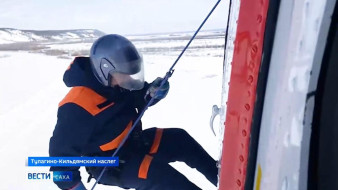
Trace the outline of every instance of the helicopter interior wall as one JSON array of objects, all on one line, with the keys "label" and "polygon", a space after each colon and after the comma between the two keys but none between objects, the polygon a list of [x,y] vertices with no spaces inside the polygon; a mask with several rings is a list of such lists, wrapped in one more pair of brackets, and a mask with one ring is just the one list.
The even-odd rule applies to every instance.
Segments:
[{"label": "helicopter interior wall", "polygon": [[313,190],[338,189],[338,135],[338,87],[337,83],[338,79],[338,30],[337,32],[338,24],[338,6],[336,2],[333,16],[326,47],[322,63],[322,67],[318,83],[317,91],[315,99],[315,107],[312,131],[309,166],[308,189]]}]

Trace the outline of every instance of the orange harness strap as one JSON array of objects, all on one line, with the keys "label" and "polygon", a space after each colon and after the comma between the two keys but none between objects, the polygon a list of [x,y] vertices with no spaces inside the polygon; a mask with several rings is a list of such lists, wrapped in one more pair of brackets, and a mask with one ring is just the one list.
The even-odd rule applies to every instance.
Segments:
[{"label": "orange harness strap", "polygon": [[153,154],[157,153],[161,140],[163,133],[163,129],[156,129],[156,132],[154,140],[151,148],[149,153],[152,154]]},{"label": "orange harness strap", "polygon": [[149,155],[145,155],[145,156],[140,166],[139,170],[138,177],[142,179],[147,179],[148,172],[151,162],[153,158],[153,157]]},{"label": "orange harness strap", "polygon": [[[145,155],[145,156],[140,166],[139,171],[138,177],[142,179],[147,179],[148,172],[151,162],[153,158],[153,157],[149,155]],[[157,153],[161,140],[163,133],[163,129],[156,129],[156,132],[154,140],[151,148],[149,152],[150,154],[154,154]]]}]

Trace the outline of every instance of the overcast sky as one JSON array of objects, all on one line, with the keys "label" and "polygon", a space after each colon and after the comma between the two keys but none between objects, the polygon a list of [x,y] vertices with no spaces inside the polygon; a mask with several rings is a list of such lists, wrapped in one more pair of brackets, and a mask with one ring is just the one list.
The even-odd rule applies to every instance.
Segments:
[{"label": "overcast sky", "polygon": [[[215,0],[95,0],[5,0],[0,0],[0,27],[37,30],[50,29],[97,29],[107,33],[134,34],[185,31],[190,31],[195,30],[217,1]],[[216,29],[225,28],[226,24],[227,6],[228,0],[223,0],[203,29]]]}]

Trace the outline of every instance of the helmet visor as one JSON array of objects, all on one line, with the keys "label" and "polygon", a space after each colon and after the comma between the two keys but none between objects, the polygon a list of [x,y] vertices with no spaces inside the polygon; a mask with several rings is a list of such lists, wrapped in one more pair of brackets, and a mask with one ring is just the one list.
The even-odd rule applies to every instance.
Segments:
[{"label": "helmet visor", "polygon": [[130,90],[139,90],[143,88],[144,86],[144,74],[143,63],[140,70],[140,71],[134,74],[127,74],[115,72],[110,72],[111,80],[111,85],[117,85],[125,89]]}]

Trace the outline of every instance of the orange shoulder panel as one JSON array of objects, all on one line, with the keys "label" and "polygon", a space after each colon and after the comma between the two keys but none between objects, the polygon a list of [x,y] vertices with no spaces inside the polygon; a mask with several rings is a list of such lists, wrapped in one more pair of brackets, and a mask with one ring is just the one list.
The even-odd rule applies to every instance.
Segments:
[{"label": "orange shoulder panel", "polygon": [[59,104],[59,108],[60,107],[65,104],[70,103],[74,103],[81,107],[87,111],[92,115],[94,116],[98,114],[114,104],[114,102],[102,108],[98,108],[100,107],[96,106],[103,103],[108,100],[91,89],[86,87],[82,87],[78,86],[80,87],[73,87],[65,97]]}]

